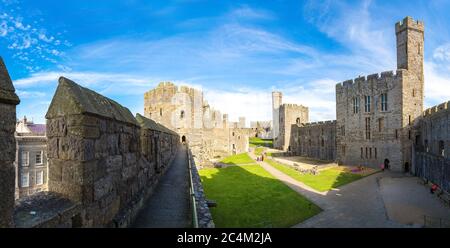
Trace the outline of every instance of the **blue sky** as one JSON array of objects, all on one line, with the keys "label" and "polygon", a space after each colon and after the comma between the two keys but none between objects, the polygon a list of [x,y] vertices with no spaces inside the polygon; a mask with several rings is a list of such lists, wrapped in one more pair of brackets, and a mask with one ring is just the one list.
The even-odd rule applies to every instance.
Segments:
[{"label": "blue sky", "polygon": [[119,102],[135,113],[143,111],[143,93],[151,89],[161,81],[170,81],[203,89],[206,98],[213,107],[229,114],[232,121],[240,116],[247,116],[247,120],[271,120],[271,90],[281,90],[284,94],[284,102],[302,104],[310,107],[310,117],[312,121],[335,119],[335,83],[359,76],[396,69],[394,24],[408,15],[425,22],[425,103],[427,107],[450,100],[450,20],[450,1],[306,1],[216,1],[189,0],[141,1],[137,0],[107,1],[64,1],[0,0],[0,54],[4,59],[22,102],[18,107],[18,117],[25,115],[37,122],[45,122],[44,116],[56,88],[58,76],[65,76]]}]

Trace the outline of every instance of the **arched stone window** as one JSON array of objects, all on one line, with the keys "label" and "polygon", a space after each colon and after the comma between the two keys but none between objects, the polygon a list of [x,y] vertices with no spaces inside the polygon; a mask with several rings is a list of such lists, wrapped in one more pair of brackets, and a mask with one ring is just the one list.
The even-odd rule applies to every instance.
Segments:
[{"label": "arched stone window", "polygon": [[162,116],[163,115],[162,110],[162,108],[160,108],[160,116]]},{"label": "arched stone window", "polygon": [[185,114],[184,110],[181,110],[180,115],[180,119],[183,119],[185,115]]},{"label": "arched stone window", "polygon": [[302,120],[298,117],[296,120],[296,124],[298,125],[302,124],[300,123],[301,121]]}]

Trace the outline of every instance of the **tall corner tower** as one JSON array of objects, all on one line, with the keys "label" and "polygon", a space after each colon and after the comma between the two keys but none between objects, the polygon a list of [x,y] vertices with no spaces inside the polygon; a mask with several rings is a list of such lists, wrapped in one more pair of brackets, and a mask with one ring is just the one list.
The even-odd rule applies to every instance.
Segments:
[{"label": "tall corner tower", "polygon": [[415,108],[419,114],[423,111],[424,91],[424,22],[416,20],[408,16],[401,21],[396,23],[395,26],[397,49],[397,68],[407,70],[407,75],[403,82],[403,88],[404,104],[410,104],[411,108]]},{"label": "tall corner tower", "polygon": [[272,92],[272,101],[273,121],[273,139],[275,139],[278,137],[279,133],[279,127],[280,129],[279,122],[279,109],[282,103],[282,93],[277,91],[273,91],[275,92]]},{"label": "tall corner tower", "polygon": [[406,17],[401,21],[396,23],[395,28],[396,34],[397,56],[397,69],[405,69],[412,73],[416,75],[418,80],[423,84],[424,78],[423,62],[424,60],[424,23],[421,21],[417,21],[410,17]]},{"label": "tall corner tower", "polygon": [[424,99],[424,71],[423,67],[424,63],[424,23],[416,20],[410,17],[405,17],[401,22],[397,22],[395,26],[397,49],[397,68],[403,70],[401,80],[401,117],[401,136],[400,140],[402,157],[403,157],[401,165],[406,170],[412,163],[411,147],[415,139],[414,126],[417,121],[423,113]]}]

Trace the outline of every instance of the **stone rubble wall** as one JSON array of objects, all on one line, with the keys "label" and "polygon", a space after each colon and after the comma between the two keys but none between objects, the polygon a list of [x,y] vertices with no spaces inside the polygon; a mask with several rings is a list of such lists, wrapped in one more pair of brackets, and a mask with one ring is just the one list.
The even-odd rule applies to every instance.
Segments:
[{"label": "stone rubble wall", "polygon": [[450,160],[443,157],[428,153],[424,152],[420,152],[416,151],[414,154],[415,166],[414,170],[415,175],[425,180],[438,185],[441,191],[448,196],[450,193]]},{"label": "stone rubble wall", "polygon": [[14,136],[16,117],[16,105],[2,103],[0,97],[0,199],[0,227],[8,227],[13,225],[12,218],[12,212],[14,207],[15,197],[15,166],[14,166],[16,142]]},{"label": "stone rubble wall", "polygon": [[278,137],[274,141],[274,147],[282,150],[290,152],[291,149],[290,144],[291,132],[291,128],[293,124],[301,124],[309,122],[309,108],[301,105],[293,104],[282,104],[279,109],[279,133]]},{"label": "stone rubble wall", "polygon": [[5,65],[2,58],[0,56],[0,227],[10,227],[14,225],[13,218],[12,219],[15,200],[15,168],[14,164],[16,151],[16,141],[14,135],[16,123],[16,106],[20,101],[18,97],[15,93],[15,90]]},{"label": "stone rubble wall", "polygon": [[336,160],[336,121],[326,121],[324,122],[319,122],[309,123],[298,125],[296,124],[292,125],[291,132],[291,137],[290,141],[291,151],[292,155],[309,157],[319,159],[321,160],[334,161]]},{"label": "stone rubble wall", "polygon": [[[39,221],[32,221],[24,216],[15,216],[19,222],[17,226],[34,227],[124,227],[129,226],[146,200],[151,194],[160,177],[173,159],[180,144],[180,139],[178,135],[160,126],[151,127],[142,125],[134,118],[128,110],[112,100],[80,86],[69,80],[62,78],[46,116],[47,122],[49,176],[48,181],[50,193],[55,194],[50,197],[29,197],[27,206],[32,206],[39,202],[39,206],[52,205],[58,197],[66,199],[67,205],[63,208],[55,210],[53,217],[43,218]],[[48,213],[38,212],[34,218],[38,220],[39,214],[52,215]],[[16,211],[23,215],[25,211]]]},{"label": "stone rubble wall", "polygon": [[197,217],[199,228],[214,228],[215,226],[208,204],[201,181],[200,175],[199,175],[197,167],[191,153],[190,149],[188,149],[189,157],[191,164],[191,169],[193,184],[194,191],[197,210]]}]

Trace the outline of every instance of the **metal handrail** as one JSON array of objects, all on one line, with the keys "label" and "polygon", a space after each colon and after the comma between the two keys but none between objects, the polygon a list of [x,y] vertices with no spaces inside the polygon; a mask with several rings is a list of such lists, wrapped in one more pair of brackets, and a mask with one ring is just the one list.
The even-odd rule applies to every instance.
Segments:
[{"label": "metal handrail", "polygon": [[189,179],[190,197],[192,213],[192,224],[193,228],[197,228],[199,227],[198,223],[197,210],[195,194],[193,183],[192,171],[191,156],[189,150],[188,144],[186,142],[186,150],[188,159]]}]

